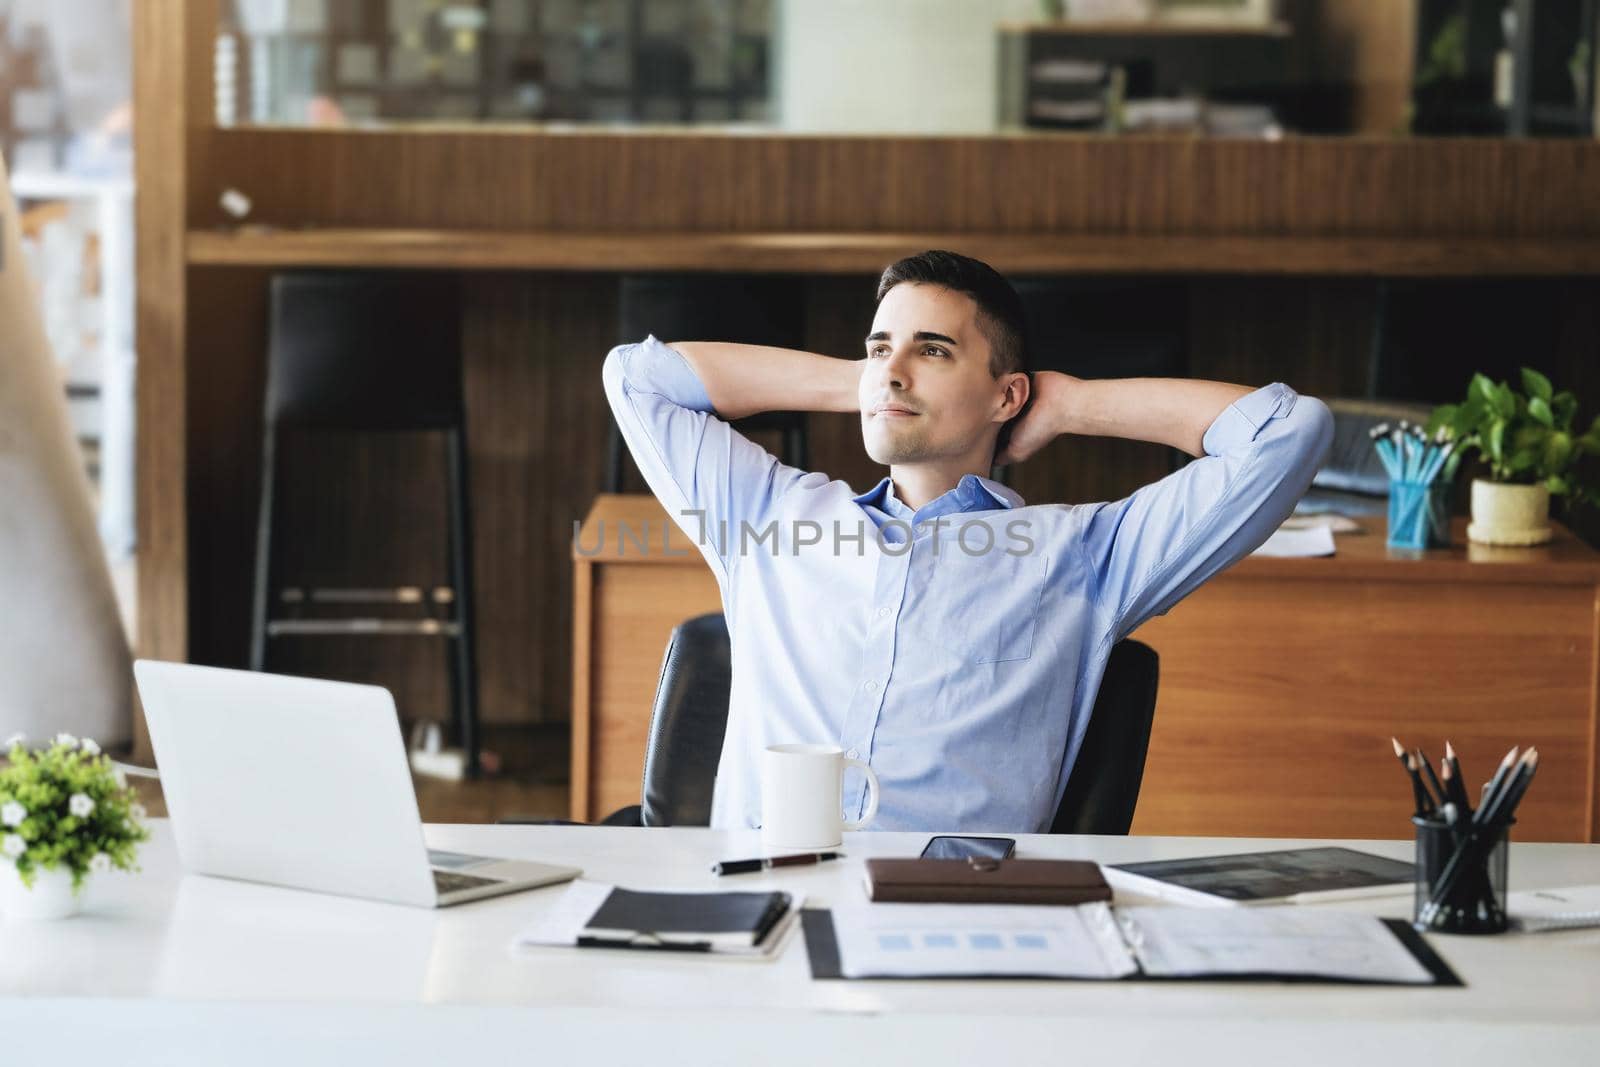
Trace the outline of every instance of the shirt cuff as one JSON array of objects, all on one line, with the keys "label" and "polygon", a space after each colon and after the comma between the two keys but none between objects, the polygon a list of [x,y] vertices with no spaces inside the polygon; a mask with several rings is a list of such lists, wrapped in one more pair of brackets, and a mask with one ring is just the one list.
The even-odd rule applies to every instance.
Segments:
[{"label": "shirt cuff", "polygon": [[1217,418],[1204,434],[1202,445],[1207,455],[1220,455],[1234,447],[1254,440],[1265,426],[1274,419],[1286,417],[1292,410],[1298,397],[1295,391],[1283,383],[1273,383],[1248,394],[1231,404]]}]

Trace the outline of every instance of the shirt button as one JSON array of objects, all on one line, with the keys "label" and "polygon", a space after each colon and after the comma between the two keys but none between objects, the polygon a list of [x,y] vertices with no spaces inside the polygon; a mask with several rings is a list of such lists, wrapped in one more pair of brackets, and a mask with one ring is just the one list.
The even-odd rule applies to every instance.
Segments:
[{"label": "shirt button", "polygon": [[891,609],[887,607],[881,607],[878,611],[879,618],[887,618],[891,613]]},{"label": "shirt button", "polygon": [[849,759],[856,759],[859,755],[857,749],[851,747],[846,754]]},{"label": "shirt button", "polygon": [[878,683],[875,681],[869,681],[864,684],[867,692],[875,692],[878,688]]}]

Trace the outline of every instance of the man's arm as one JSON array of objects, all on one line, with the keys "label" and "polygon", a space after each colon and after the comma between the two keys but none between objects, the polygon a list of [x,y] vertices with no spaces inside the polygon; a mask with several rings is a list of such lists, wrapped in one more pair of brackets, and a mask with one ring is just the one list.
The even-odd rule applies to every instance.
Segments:
[{"label": "man's arm", "polygon": [[857,389],[861,368],[860,361],[838,359],[807,352],[763,346],[715,342],[674,342],[670,346],[682,355],[702,384],[717,414],[731,420],[769,411],[857,412]]},{"label": "man's arm", "polygon": [[1011,460],[1034,453],[1058,433],[1110,435],[1167,444],[1201,456],[1182,469],[1118,501],[1084,506],[1085,521],[1078,542],[1106,627],[1106,640],[1121,639],[1150,617],[1161,614],[1209,578],[1258,547],[1292,511],[1325,456],[1332,434],[1332,418],[1324,404],[1278,383],[1254,390],[1222,383],[1160,379],[1082,381],[1063,375],[1039,374],[1036,404],[1012,433]]},{"label": "man's arm", "polygon": [[857,365],[807,353],[748,346],[693,343],[669,347],[652,337],[638,344],[619,346],[608,355],[603,370],[604,387],[617,425],[647,483],[668,512],[698,546],[724,587],[734,571],[743,523],[761,526],[772,503],[808,475],[786,465],[735,431],[723,419],[770,409],[794,410],[806,402],[821,410],[854,410]]},{"label": "man's arm", "polygon": [[999,458],[1001,464],[1025,460],[1058,435],[1107,436],[1170,445],[1192,456],[1204,455],[1203,435],[1227,407],[1252,391],[1248,388],[1220,382],[1158,378],[1087,380],[1055,372],[1042,372],[1033,376],[1034,402],[1013,430],[1009,446]]}]

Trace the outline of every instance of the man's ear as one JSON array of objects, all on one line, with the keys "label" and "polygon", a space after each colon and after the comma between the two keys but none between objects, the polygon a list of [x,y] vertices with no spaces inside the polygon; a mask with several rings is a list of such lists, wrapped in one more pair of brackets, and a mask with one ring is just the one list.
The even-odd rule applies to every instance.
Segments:
[{"label": "man's ear", "polygon": [[1031,381],[1027,373],[1017,372],[1008,375],[1001,401],[1001,405],[996,414],[996,421],[1007,422],[1025,412],[1031,397]]}]

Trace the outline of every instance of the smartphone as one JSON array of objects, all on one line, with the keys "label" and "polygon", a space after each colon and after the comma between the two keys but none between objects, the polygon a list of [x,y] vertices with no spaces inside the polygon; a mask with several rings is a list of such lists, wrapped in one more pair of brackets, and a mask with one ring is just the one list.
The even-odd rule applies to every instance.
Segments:
[{"label": "smartphone", "polygon": [[1014,839],[998,837],[966,836],[954,836],[945,835],[932,837],[921,854],[921,858],[944,859],[966,859],[972,857],[995,859],[1004,859],[1011,855],[1015,846]]}]

